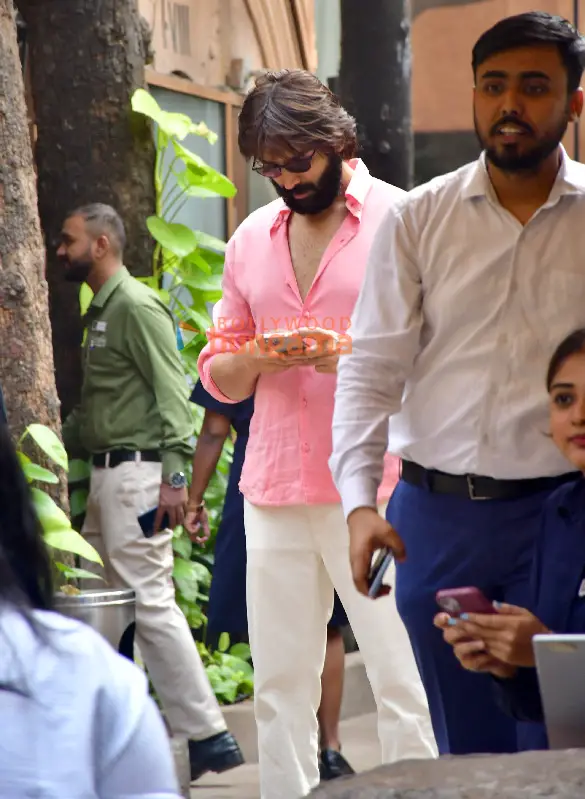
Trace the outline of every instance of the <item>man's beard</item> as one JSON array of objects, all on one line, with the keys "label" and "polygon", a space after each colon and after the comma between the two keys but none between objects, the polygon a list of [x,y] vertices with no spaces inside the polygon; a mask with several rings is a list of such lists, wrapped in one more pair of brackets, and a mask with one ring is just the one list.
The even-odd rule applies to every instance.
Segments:
[{"label": "man's beard", "polygon": [[86,256],[73,260],[71,260],[66,257],[62,257],[59,259],[64,268],[64,277],[67,282],[81,283],[86,282],[89,275],[93,267],[93,263],[87,254]]},{"label": "man's beard", "polygon": [[[505,172],[511,173],[524,172],[533,172],[557,149],[567,130],[570,114],[568,110],[555,131],[535,141],[531,148],[519,153],[516,144],[505,145],[498,149],[488,144],[487,140],[483,137],[478,128],[477,120],[474,115],[475,131],[481,146],[485,151],[487,160],[495,167]],[[526,124],[512,117],[507,117],[491,128],[491,135],[498,128],[507,122],[527,130],[527,135],[533,131]]]},{"label": "man's beard", "polygon": [[[292,211],[300,214],[313,215],[323,212],[331,206],[339,194],[341,186],[343,159],[338,155],[331,155],[328,159],[328,164],[317,183],[300,183],[291,190],[287,190],[278,185],[274,180],[270,180],[278,194]],[[302,194],[308,191],[312,192],[307,197],[297,198],[296,194]]]}]

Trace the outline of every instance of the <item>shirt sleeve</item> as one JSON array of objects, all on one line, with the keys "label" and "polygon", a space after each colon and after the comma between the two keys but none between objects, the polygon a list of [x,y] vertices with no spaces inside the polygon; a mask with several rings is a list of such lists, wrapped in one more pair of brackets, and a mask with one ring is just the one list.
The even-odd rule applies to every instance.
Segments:
[{"label": "shirt sleeve", "polygon": [[369,256],[362,285],[348,331],[351,338],[351,351],[341,356],[338,369],[332,432],[333,436],[333,451],[329,463],[347,517],[354,509],[361,506],[376,507],[377,492],[383,476],[384,456],[388,446],[389,417],[400,410],[405,382],[410,372],[419,349],[422,320],[422,289],[415,248],[400,212],[400,206],[393,206],[387,213],[375,236]]},{"label": "shirt sleeve", "polygon": [[237,263],[235,241],[233,237],[227,245],[222,282],[221,310],[216,322],[207,332],[208,342],[199,355],[198,370],[201,381],[205,389],[220,402],[236,404],[237,400],[233,400],[222,393],[211,377],[211,366],[214,358],[220,353],[234,353],[249,340],[253,339],[256,333],[256,326],[248,303],[237,286],[235,272]]},{"label": "shirt sleeve", "polygon": [[206,409],[222,415],[231,420],[237,415],[240,403],[231,403],[219,401],[207,391],[199,379],[194,387],[190,397],[190,401],[195,404]]},{"label": "shirt sleeve", "polygon": [[188,400],[189,391],[176,343],[172,319],[165,308],[154,305],[138,304],[131,307],[127,315],[126,338],[129,354],[148,385],[152,387],[161,419],[163,435],[160,445],[164,478],[174,472],[184,470],[186,460],[192,456],[191,436],[193,435],[194,425]]},{"label": "shirt sleeve", "polygon": [[95,752],[97,795],[101,799],[181,799],[170,743],[160,713],[148,693],[146,677],[139,668],[115,652],[104,642],[100,641],[96,646],[95,658],[100,664],[102,687],[97,697],[96,716]]}]

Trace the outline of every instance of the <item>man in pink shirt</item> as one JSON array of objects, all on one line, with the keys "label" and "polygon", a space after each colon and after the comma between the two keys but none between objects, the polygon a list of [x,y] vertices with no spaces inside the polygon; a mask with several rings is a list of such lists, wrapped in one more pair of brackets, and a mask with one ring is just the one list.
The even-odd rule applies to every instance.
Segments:
[{"label": "man in pink shirt", "polygon": [[[405,192],[371,177],[364,163],[353,157],[357,146],[354,121],[315,75],[298,70],[262,74],[244,102],[239,121],[239,147],[245,158],[254,159],[254,169],[271,181],[280,198],[254,212],[240,226],[227,245],[220,318],[208,334],[208,343],[199,357],[200,377],[207,391],[223,402],[239,402],[255,392],[255,408],[240,486],[245,502],[248,618],[255,673],[255,713],[258,727],[261,799],[300,799],[319,782],[317,713],[327,628],[335,587],[344,606],[365,663],[377,705],[383,762],[436,755],[425,697],[406,633],[391,595],[375,602],[360,596],[353,586],[348,555],[349,540],[342,507],[327,464],[332,451],[332,420],[338,355],[352,344],[347,331],[373,236],[387,208]],[[398,461],[388,455],[378,500],[384,507],[398,479]],[[265,335],[276,332],[280,334],[266,343]]]}]

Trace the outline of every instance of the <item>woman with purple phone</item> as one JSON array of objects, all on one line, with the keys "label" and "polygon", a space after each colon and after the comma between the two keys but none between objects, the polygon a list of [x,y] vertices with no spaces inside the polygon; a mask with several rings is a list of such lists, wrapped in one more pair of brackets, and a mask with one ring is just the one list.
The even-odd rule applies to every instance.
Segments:
[{"label": "woman with purple phone", "polygon": [[[543,722],[543,713],[531,640],[537,633],[585,633],[585,479],[577,474],[576,480],[559,487],[547,500],[534,556],[531,580],[532,600],[528,608],[493,602],[495,613],[463,613],[457,617],[444,612],[437,614],[433,624],[443,631],[444,640],[453,647],[455,655],[466,670],[490,673],[494,678],[499,701],[504,710],[519,720]],[[553,355],[548,369],[546,384],[550,399],[550,435],[559,449],[579,472],[585,473],[585,329],[580,329],[565,338]],[[540,748],[549,748],[544,733]]]}]

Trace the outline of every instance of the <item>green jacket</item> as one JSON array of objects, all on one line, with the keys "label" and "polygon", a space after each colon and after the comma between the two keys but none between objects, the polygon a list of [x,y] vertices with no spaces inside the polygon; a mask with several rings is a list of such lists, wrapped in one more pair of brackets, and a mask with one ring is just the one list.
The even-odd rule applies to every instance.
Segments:
[{"label": "green jacket", "polygon": [[95,296],[84,318],[86,331],[83,353],[84,377],[80,403],[67,418],[63,427],[63,439],[70,457],[84,457],[113,450],[160,450],[164,477],[175,471],[184,471],[187,459],[192,455],[191,439],[194,426],[189,401],[189,392],[177,346],[172,314],[152,290],[131,276],[124,266],[102,286]]}]

